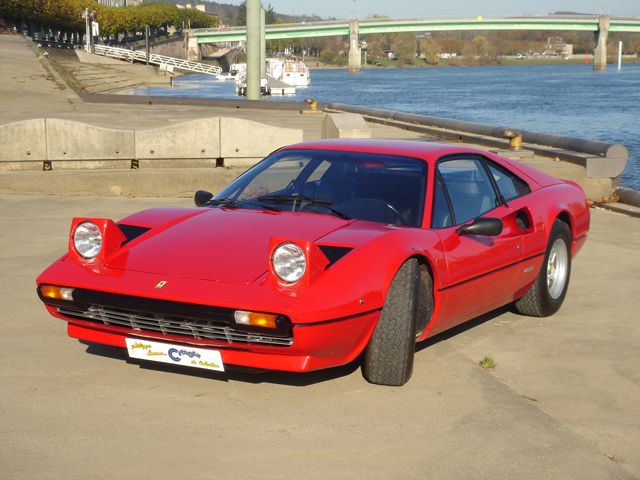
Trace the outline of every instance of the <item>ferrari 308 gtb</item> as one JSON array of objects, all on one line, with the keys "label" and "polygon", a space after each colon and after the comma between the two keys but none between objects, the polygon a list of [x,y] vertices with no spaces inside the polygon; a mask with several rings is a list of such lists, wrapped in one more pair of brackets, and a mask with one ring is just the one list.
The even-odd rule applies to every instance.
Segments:
[{"label": "ferrari 308 gtb", "polygon": [[236,179],[216,195],[198,190],[193,208],[151,208],[118,221],[98,218],[73,218],[67,253],[37,278],[38,294],[51,314],[67,322],[70,337],[127,349],[129,357],[220,371],[235,367],[302,372],[342,365],[360,359],[365,379],[380,385],[403,385],[413,372],[415,343],[501,306],[511,303],[520,314],[548,317],[561,307],[569,284],[572,260],[587,238],[591,214],[581,187],[492,153],[458,146],[414,141],[326,140],[298,144],[279,149]]}]

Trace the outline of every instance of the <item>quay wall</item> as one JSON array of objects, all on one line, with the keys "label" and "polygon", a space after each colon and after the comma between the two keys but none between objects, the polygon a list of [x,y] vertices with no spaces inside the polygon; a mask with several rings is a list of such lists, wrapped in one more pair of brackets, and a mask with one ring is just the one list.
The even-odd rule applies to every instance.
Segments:
[{"label": "quay wall", "polygon": [[251,166],[276,149],[289,144],[302,142],[304,132],[300,129],[281,128],[237,118],[206,118],[152,130],[124,130],[105,128],[68,120],[49,118],[23,121],[0,126],[0,143],[6,147],[0,150],[0,171],[17,171],[42,170],[44,165],[56,170],[155,168],[188,168],[214,166]]},{"label": "quay wall", "polygon": [[[86,104],[169,106],[213,107],[218,112],[229,111],[218,117],[202,118],[156,129],[147,130],[106,128],[69,120],[42,118],[0,125],[0,142],[6,146],[0,153],[0,172],[72,171],[178,169],[197,169],[210,168],[214,172],[220,167],[244,169],[254,164],[279,147],[303,141],[306,130],[276,127],[248,120],[282,112],[290,119],[280,125],[291,126],[301,123],[294,120],[301,113],[311,112],[311,102],[272,102],[225,99],[79,94]],[[556,177],[574,181],[581,186],[589,198],[597,199],[610,196],[619,183],[628,155],[625,146],[596,141],[534,132],[520,132],[524,141],[522,149],[512,150],[502,127],[340,104],[319,103],[316,117],[318,121],[331,118],[331,125],[323,122],[321,137],[342,137],[354,135],[353,124],[346,131],[340,126],[340,116],[361,119],[357,126],[358,136],[369,136],[367,124],[381,124],[392,128],[387,130],[409,130],[423,137],[453,141],[491,150],[501,155],[517,159]],[[0,179],[0,193],[20,193],[20,184],[8,179]],[[35,176],[30,178],[28,188],[33,189],[38,182],[46,182]],[[157,190],[157,195],[173,195],[177,189]],[[243,119],[231,117],[238,111],[252,112]],[[112,194],[109,187],[101,189],[102,194]],[[394,138],[393,133],[385,138]]]}]

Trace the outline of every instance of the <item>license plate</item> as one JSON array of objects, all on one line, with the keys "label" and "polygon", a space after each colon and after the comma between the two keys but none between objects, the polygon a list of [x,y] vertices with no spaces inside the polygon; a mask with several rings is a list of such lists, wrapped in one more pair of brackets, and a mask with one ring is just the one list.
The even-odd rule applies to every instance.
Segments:
[{"label": "license plate", "polygon": [[175,345],[145,340],[126,338],[127,349],[130,357],[158,362],[220,371],[224,371],[224,366],[222,362],[221,355],[219,351]]}]

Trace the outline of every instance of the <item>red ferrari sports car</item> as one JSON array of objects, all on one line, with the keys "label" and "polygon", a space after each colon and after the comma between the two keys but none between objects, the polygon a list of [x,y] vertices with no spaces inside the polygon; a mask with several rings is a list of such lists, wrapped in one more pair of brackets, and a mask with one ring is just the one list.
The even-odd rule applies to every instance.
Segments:
[{"label": "red ferrari sports car", "polygon": [[130,357],[221,371],[235,367],[303,372],[345,364],[361,358],[364,378],[379,385],[401,385],[409,380],[413,369],[415,343],[510,302],[524,315],[547,316],[557,311],[565,298],[570,278],[571,260],[586,240],[591,215],[582,189],[574,183],[557,179],[517,162],[483,151],[451,145],[414,141],[322,140],[280,148],[216,194],[198,190],[193,208],[153,208],[119,220],[75,217],[71,225],[68,252],[38,277],[38,294],[51,314],[66,321],[70,337],[127,349]]}]

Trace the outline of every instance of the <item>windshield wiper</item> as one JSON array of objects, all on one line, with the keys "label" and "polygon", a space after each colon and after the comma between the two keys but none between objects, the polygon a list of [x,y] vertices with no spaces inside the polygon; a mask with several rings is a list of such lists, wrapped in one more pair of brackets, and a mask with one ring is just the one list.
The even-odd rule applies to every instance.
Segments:
[{"label": "windshield wiper", "polygon": [[239,202],[228,198],[214,199],[213,198],[206,202],[205,206],[209,206],[209,205],[226,207],[231,208],[247,208]]},{"label": "windshield wiper", "polygon": [[331,207],[332,202],[326,199],[314,197],[307,197],[301,194],[295,193],[288,195],[267,195],[258,197],[258,201],[268,201],[276,203],[300,203],[302,208],[306,206],[321,206],[327,209],[342,219],[349,220],[350,216]]},{"label": "windshield wiper", "polygon": [[253,204],[249,202],[233,200],[229,198],[224,198],[220,199],[212,199],[208,201],[205,205],[209,205],[225,207],[230,208],[239,208],[243,209],[248,207],[245,205],[254,205],[263,209],[271,211],[279,212],[282,210],[273,206],[257,204]]}]

